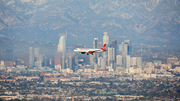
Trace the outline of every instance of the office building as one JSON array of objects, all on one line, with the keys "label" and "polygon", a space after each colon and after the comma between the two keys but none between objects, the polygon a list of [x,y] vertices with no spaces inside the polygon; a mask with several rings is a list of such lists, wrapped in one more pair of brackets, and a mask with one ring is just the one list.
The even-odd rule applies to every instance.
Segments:
[{"label": "office building", "polygon": [[111,63],[114,63],[115,59],[115,52],[114,48],[112,48],[108,47],[108,65],[109,67]]},{"label": "office building", "polygon": [[63,55],[61,58],[61,69],[66,69],[66,63],[65,65],[66,60],[65,62],[66,59]]},{"label": "office building", "polygon": [[127,55],[131,55],[131,41],[129,40],[124,40],[124,43],[127,44],[128,44],[127,51]]},{"label": "office building", "polygon": [[102,48],[103,44],[102,46],[102,42],[99,42],[98,45],[98,49]]},{"label": "office building", "polygon": [[61,69],[65,69],[66,67],[66,63],[65,65],[66,59],[66,36],[61,36],[59,40],[59,42],[57,52],[61,53],[62,54],[61,57]]},{"label": "office building", "polygon": [[13,67],[13,49],[6,49],[6,67]]},{"label": "office building", "polygon": [[136,57],[131,57],[131,66],[133,66],[137,65],[137,62]]},{"label": "office building", "polygon": [[106,56],[102,58],[101,61],[101,69],[105,69],[106,67],[106,61],[107,57]]},{"label": "office building", "polygon": [[136,56],[137,64],[138,65],[142,65],[142,57],[138,56],[137,58]]},{"label": "office building", "polygon": [[72,62],[72,56],[69,56],[68,59],[68,68],[72,70],[73,70],[72,65],[73,67]]},{"label": "office building", "polygon": [[93,47],[95,49],[97,49],[99,45],[98,38],[94,38]]},{"label": "office building", "polygon": [[117,52],[117,40],[112,40],[112,44],[109,45],[111,46],[109,47],[114,48],[114,57],[115,55],[114,59],[116,62],[116,57],[115,59]]},{"label": "office building", "polygon": [[39,48],[34,48],[34,56],[35,60],[33,61],[37,61],[37,59],[39,56]]},{"label": "office building", "polygon": [[54,60],[55,64],[54,62],[55,68],[61,69],[61,61],[62,53],[60,52],[56,52],[55,55],[55,59]]},{"label": "office building", "polygon": [[117,55],[116,58],[116,62],[117,66],[121,67],[122,65],[122,55]]},{"label": "office building", "polygon": [[74,71],[78,70],[79,68],[79,63],[78,56],[75,56],[75,66]]},{"label": "office building", "polygon": [[60,37],[59,42],[57,52],[62,52],[62,54],[65,58],[66,56],[66,36],[61,36],[61,39]]},{"label": "office building", "polygon": [[125,40],[125,41],[120,43],[119,45],[119,49],[120,55],[124,56],[129,55],[131,55],[131,44],[130,40]]},{"label": "office building", "polygon": [[[93,47],[94,49],[98,49],[99,47],[99,45],[98,38],[94,38]],[[97,59],[99,56],[99,54],[97,53],[92,55],[94,56],[94,62],[97,63]]]},{"label": "office building", "polygon": [[34,57],[33,48],[31,47],[29,47],[29,68],[33,68],[34,62]]},{"label": "office building", "polygon": [[[103,46],[105,43],[108,48],[109,45],[109,37],[107,32],[104,32],[103,41]],[[107,51],[105,52],[103,52],[103,57],[105,57],[107,53]]]},{"label": "office building", "polygon": [[109,37],[107,32],[104,32],[103,40],[103,44],[106,44],[108,47],[109,43]]},{"label": "office building", "polygon": [[101,68],[101,63],[103,58],[101,57],[99,57],[98,60],[98,67]]},{"label": "office building", "polygon": [[128,55],[126,57],[126,67],[128,70],[131,66],[131,57],[132,56]]}]

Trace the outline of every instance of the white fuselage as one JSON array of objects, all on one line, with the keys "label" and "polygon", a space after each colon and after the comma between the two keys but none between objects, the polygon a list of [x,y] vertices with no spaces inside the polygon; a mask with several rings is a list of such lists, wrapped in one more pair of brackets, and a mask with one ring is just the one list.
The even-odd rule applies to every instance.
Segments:
[{"label": "white fuselage", "polygon": [[94,49],[82,48],[77,48],[73,51],[76,52],[81,52],[90,53],[88,52],[99,53],[104,51],[100,49]]}]

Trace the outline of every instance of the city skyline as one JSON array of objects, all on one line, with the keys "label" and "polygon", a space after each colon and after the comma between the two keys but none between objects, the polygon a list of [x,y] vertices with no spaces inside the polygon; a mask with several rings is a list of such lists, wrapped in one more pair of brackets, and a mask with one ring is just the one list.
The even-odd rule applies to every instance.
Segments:
[{"label": "city skyline", "polygon": [[180,101],[180,49],[179,45],[180,41],[180,0],[101,0],[103,1],[93,0],[88,1],[84,0],[0,0],[0,101],[75,101]]}]

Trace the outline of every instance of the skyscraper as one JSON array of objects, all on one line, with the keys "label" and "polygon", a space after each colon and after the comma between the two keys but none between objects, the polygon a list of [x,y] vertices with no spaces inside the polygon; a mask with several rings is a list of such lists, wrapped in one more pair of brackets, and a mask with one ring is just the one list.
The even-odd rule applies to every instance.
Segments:
[{"label": "skyscraper", "polygon": [[122,56],[131,55],[131,44],[130,40],[124,40],[124,42],[121,42],[119,45],[119,51]]},{"label": "skyscraper", "polygon": [[99,44],[98,39],[99,38],[94,38],[93,47],[95,49],[97,49]]},{"label": "skyscraper", "polygon": [[13,67],[13,49],[6,49],[6,67]]},{"label": "skyscraper", "polygon": [[111,63],[114,63],[115,57],[115,52],[114,48],[112,48],[108,47],[108,65],[109,67]]},{"label": "skyscraper", "polygon": [[60,37],[59,42],[57,52],[62,52],[64,57],[66,54],[66,37],[65,36],[61,36],[61,39]]},{"label": "skyscraper", "polygon": [[39,48],[34,48],[34,55],[35,61],[38,61],[39,53]]},{"label": "skyscraper", "polygon": [[61,60],[61,69],[65,69],[66,68],[65,64],[66,54],[66,36],[61,36],[59,40],[59,42],[57,52],[58,52],[62,53]]},{"label": "skyscraper", "polygon": [[122,66],[122,55],[117,55],[116,58],[116,62],[117,66]]},{"label": "skyscraper", "polygon": [[137,64],[138,65],[142,65],[142,57],[138,56],[137,58],[136,56]]},{"label": "skyscraper", "polygon": [[[109,37],[107,32],[104,32],[103,41],[103,45],[106,44],[106,46],[109,46]],[[103,52],[103,57],[105,57],[107,53],[107,51],[105,52]]]},{"label": "skyscraper", "polygon": [[131,64],[132,66],[137,65],[137,62],[136,57],[132,57],[131,60]]},{"label": "skyscraper", "polygon": [[114,48],[114,60],[116,61],[117,48],[117,40],[112,40],[112,44],[109,45],[111,46],[109,47]]},{"label": "skyscraper", "polygon": [[[99,48],[99,45],[98,38],[94,38],[93,47],[95,49]],[[93,55],[94,57],[94,62],[97,63],[97,58],[99,57],[99,53]]]},{"label": "skyscraper", "polygon": [[131,65],[131,57],[132,56],[128,55],[126,57],[126,68],[129,69]]},{"label": "skyscraper", "polygon": [[124,43],[127,44],[128,44],[127,51],[127,55],[131,55],[131,41],[129,40],[124,40]]},{"label": "skyscraper", "polygon": [[98,67],[101,68],[101,63],[103,58],[101,57],[99,57],[98,60]]},{"label": "skyscraper", "polygon": [[103,40],[103,44],[106,44],[107,47],[109,43],[109,37],[107,32],[104,32]]},{"label": "skyscraper", "polygon": [[74,71],[76,71],[79,67],[79,63],[78,56],[75,56],[75,66]]},{"label": "skyscraper", "polygon": [[54,58],[55,62],[54,60],[55,64],[54,62],[55,68],[58,68],[60,71],[61,67],[61,61],[62,53],[60,52],[56,52],[55,55],[55,60]]},{"label": "skyscraper", "polygon": [[31,47],[29,47],[29,68],[33,68],[34,63],[34,59],[33,48]]},{"label": "skyscraper", "polygon": [[122,49],[124,49],[122,53],[123,57],[124,56],[128,55],[128,44],[126,43],[124,43],[124,48]]},{"label": "skyscraper", "polygon": [[61,69],[66,69],[66,65],[65,67],[66,63],[65,65],[65,59],[66,59],[63,55],[61,58]]},{"label": "skyscraper", "polygon": [[69,69],[73,70],[72,65],[72,56],[69,56],[68,61],[68,63]]}]

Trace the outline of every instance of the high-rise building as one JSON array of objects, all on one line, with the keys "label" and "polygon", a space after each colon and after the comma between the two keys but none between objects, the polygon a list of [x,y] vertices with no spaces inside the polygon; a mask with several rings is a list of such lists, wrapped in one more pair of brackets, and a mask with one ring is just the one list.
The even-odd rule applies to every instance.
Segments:
[{"label": "high-rise building", "polygon": [[126,67],[126,57],[122,57],[122,65],[125,69]]},{"label": "high-rise building", "polygon": [[94,59],[95,59],[94,55],[90,55],[90,63],[92,66],[93,69]]},{"label": "high-rise building", "polygon": [[[117,40],[112,40],[112,44],[110,44],[110,47],[115,49],[113,50],[115,51],[114,54],[115,58],[116,57],[117,51]],[[116,62],[116,58],[114,59]]]},{"label": "high-rise building", "polygon": [[[93,47],[95,49],[99,48],[99,45],[98,38],[94,38]],[[92,55],[94,56],[94,62],[97,63],[97,59],[99,56],[98,52],[97,54]]]},{"label": "high-rise building", "polygon": [[131,57],[132,56],[128,55],[126,57],[126,67],[128,70],[131,66]]},{"label": "high-rise building", "polygon": [[69,69],[73,70],[72,65],[72,56],[69,56],[68,61],[68,63]]},{"label": "high-rise building", "polygon": [[136,57],[137,63],[137,65],[142,65],[142,57]]},{"label": "high-rise building", "polygon": [[[109,46],[109,37],[107,32],[104,32],[103,41],[103,45],[106,44],[106,46]],[[107,51],[105,52],[103,52],[103,57],[105,57],[107,53]]]},{"label": "high-rise building", "polygon": [[124,40],[124,42],[120,43],[119,46],[119,51],[122,56],[130,55],[131,53],[131,44],[130,40]]},{"label": "high-rise building", "polygon": [[61,58],[61,69],[66,69],[66,67],[65,64],[66,66],[65,61],[65,57],[63,55]]},{"label": "high-rise building", "polygon": [[13,61],[13,49],[6,49],[6,61]]},{"label": "high-rise building", "polygon": [[33,48],[31,47],[29,47],[29,68],[33,68],[34,63],[34,59]]},{"label": "high-rise building", "polygon": [[107,57],[105,55],[101,60],[101,69],[105,69],[106,67],[106,61]]},{"label": "high-rise building", "polygon": [[109,41],[109,37],[107,32],[104,32],[103,40],[103,44],[106,44],[108,47]]},{"label": "high-rise building", "polygon": [[127,51],[127,55],[131,55],[131,41],[129,40],[124,40],[124,43],[127,44],[128,44]]},{"label": "high-rise building", "polygon": [[99,44],[98,39],[99,38],[94,38],[93,47],[95,49],[97,49]]},{"label": "high-rise building", "polygon": [[102,59],[104,58],[100,57],[98,59],[98,67],[101,68],[101,63],[103,60]]},{"label": "high-rise building", "polygon": [[79,67],[79,63],[78,56],[75,56],[75,70],[74,68],[75,72]]},{"label": "high-rise building", "polygon": [[98,44],[98,48],[99,50],[102,46],[102,42],[99,42]]},{"label": "high-rise building", "polygon": [[116,58],[116,62],[117,66],[120,66],[121,68],[122,64],[122,55],[117,55]]},{"label": "high-rise building", "polygon": [[55,55],[55,60],[54,58],[55,62],[54,60],[55,63],[54,64],[56,69],[57,66],[60,70],[61,66],[61,61],[62,53],[60,52],[56,52]]},{"label": "high-rise building", "polygon": [[65,57],[66,53],[66,36],[61,36],[61,39],[60,37],[59,42],[57,52],[62,52],[64,57]]},{"label": "high-rise building", "polygon": [[13,49],[6,49],[6,67],[13,67]]},{"label": "high-rise building", "polygon": [[109,67],[111,63],[114,63],[115,57],[115,52],[114,48],[112,48],[108,47],[108,65]]},{"label": "high-rise building", "polygon": [[39,48],[34,48],[34,58],[35,60],[33,61],[38,61],[39,53]]},{"label": "high-rise building", "polygon": [[136,57],[131,57],[131,64],[132,66],[137,65],[137,62]]},{"label": "high-rise building", "polygon": [[[98,49],[101,49],[102,47],[102,42],[99,42],[98,45]],[[102,57],[102,53],[98,53],[99,56],[97,57]]]},{"label": "high-rise building", "polygon": [[123,50],[124,49],[122,53],[123,57],[124,56],[128,55],[128,43],[127,45],[125,42],[124,46]]},{"label": "high-rise building", "polygon": [[65,69],[66,67],[66,63],[65,65],[66,59],[66,36],[61,36],[59,40],[59,42],[57,52],[58,52],[62,53],[61,60],[61,69]]}]

